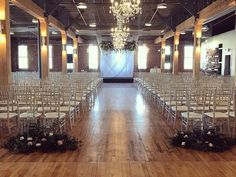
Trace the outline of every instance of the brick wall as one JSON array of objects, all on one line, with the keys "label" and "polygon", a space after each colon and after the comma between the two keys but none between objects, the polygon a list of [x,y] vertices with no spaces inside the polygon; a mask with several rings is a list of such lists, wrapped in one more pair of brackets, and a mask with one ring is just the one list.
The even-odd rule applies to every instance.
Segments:
[{"label": "brick wall", "polygon": [[[29,69],[26,71],[33,71],[37,72],[38,70],[38,51],[37,40],[35,39],[17,38],[12,38],[11,41],[12,41],[11,45],[12,61],[12,71],[14,72],[18,71],[22,71],[18,66],[18,45],[27,45],[28,47],[28,53]],[[60,40],[50,40],[49,42],[53,49],[52,53],[53,57],[53,69],[50,71],[54,71],[56,72],[61,71],[62,66],[61,57],[61,44]]]},{"label": "brick wall", "polygon": [[89,44],[79,44],[78,49],[78,67],[79,71],[84,70],[88,70],[88,67],[89,63],[88,58],[89,58],[87,50],[89,46]]},{"label": "brick wall", "polygon": [[[11,49],[12,55],[12,70],[13,72],[18,71],[20,71],[18,67],[18,45],[28,45],[29,68],[29,71],[38,71],[38,59],[37,40],[35,39],[13,38],[12,39],[12,45]],[[142,41],[142,43],[145,43],[149,49],[147,60],[147,69],[144,71],[150,71],[150,67],[151,68],[157,67],[160,68],[161,60],[161,55],[160,51],[161,47],[159,43],[159,45],[155,45],[152,40],[148,41]],[[53,47],[53,67],[52,71],[59,72],[60,72],[62,67],[61,56],[61,40],[59,39],[52,39],[54,40],[50,40],[50,43]],[[87,50],[89,45],[88,43],[83,43],[85,44],[79,44],[78,53],[79,60],[78,61],[78,65],[79,71],[88,69],[88,54]],[[184,71],[184,45],[191,45],[194,43],[191,41],[180,41],[179,50],[180,50],[179,55],[179,71],[182,72]],[[137,71],[138,62],[137,61],[138,57],[137,56],[137,49],[135,52],[135,70]],[[167,45],[172,45],[173,40],[171,39],[167,41]]]}]

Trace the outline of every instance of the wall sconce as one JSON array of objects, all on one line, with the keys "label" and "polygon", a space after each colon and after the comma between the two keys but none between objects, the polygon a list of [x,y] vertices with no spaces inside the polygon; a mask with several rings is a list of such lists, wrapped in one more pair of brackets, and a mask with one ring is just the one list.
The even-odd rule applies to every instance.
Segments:
[{"label": "wall sconce", "polygon": [[66,51],[66,44],[62,44],[62,50],[65,51]]},{"label": "wall sconce", "polygon": [[196,38],[195,43],[196,46],[200,47],[201,45],[201,38]]},{"label": "wall sconce", "polygon": [[177,52],[178,52],[179,45],[175,44],[174,47],[174,51]]},{"label": "wall sconce", "polygon": [[0,21],[0,34],[4,33],[3,32],[3,23],[1,19]]},{"label": "wall sconce", "polygon": [[42,36],[42,44],[40,45],[45,46],[47,45],[47,40],[46,36]]},{"label": "wall sconce", "polygon": [[3,22],[3,20],[0,20],[0,41],[2,42],[6,41],[6,37],[5,30]]},{"label": "wall sconce", "polygon": [[161,54],[164,55],[165,53],[165,48],[161,48]]}]

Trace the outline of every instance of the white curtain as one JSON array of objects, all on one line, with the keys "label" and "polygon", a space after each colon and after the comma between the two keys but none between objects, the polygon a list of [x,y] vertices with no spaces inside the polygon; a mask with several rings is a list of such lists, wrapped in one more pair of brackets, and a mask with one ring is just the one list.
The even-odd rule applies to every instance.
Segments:
[{"label": "white curtain", "polygon": [[113,51],[111,52],[107,52],[101,51],[100,61],[100,65],[101,77],[106,78],[133,78],[134,68],[134,52],[132,51],[127,51],[117,52]]}]

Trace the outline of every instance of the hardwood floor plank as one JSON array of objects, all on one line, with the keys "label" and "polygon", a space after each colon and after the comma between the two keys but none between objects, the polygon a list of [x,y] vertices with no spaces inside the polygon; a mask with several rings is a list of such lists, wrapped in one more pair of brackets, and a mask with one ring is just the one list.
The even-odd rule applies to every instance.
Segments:
[{"label": "hardwood floor plank", "polygon": [[35,153],[28,155],[23,155],[11,154],[4,149],[0,149],[0,177],[40,177],[44,176],[51,177],[191,177],[236,177],[236,148],[223,153],[213,153],[201,152],[172,147],[169,143],[169,137],[173,135],[173,131],[168,125],[165,120],[159,113],[156,106],[148,101],[143,99],[142,95],[137,91],[134,84],[103,84],[97,98],[94,106],[90,112],[84,113],[82,117],[73,128],[71,134],[83,141],[83,146],[79,149],[73,152],[44,154],[40,153]]}]

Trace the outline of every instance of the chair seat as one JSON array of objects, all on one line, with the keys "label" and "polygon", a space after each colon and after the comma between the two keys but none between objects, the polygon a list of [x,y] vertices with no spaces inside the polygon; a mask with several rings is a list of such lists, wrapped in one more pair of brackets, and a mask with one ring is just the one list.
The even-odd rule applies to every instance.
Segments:
[{"label": "chair seat", "polygon": [[1,107],[2,106],[6,106],[7,105],[7,101],[5,100],[1,101],[0,102]]},{"label": "chair seat", "polygon": [[74,102],[76,101],[72,101],[68,102],[70,101],[65,101],[62,105],[62,106],[66,105],[67,107],[68,105],[72,106],[76,105],[77,106],[81,103],[78,101]]},{"label": "chair seat", "polygon": [[189,112],[189,118],[188,116],[188,112],[182,112],[181,115],[182,117],[188,119],[186,118],[193,119],[197,119],[202,120],[202,114],[193,112]]},{"label": "chair seat", "polygon": [[170,101],[172,102],[168,101],[167,100],[166,105],[171,106],[169,105],[176,106],[176,104],[180,104],[178,105],[182,104],[185,104],[187,102],[183,101],[184,102],[178,101]]},{"label": "chair seat", "polygon": [[31,109],[31,107],[29,106],[19,106],[18,110],[19,109],[21,111],[27,111]]},{"label": "chair seat", "polygon": [[42,113],[44,108],[44,112],[49,112],[57,110],[53,107],[46,107],[42,108],[44,107],[39,107],[38,110],[38,112]]},{"label": "chair seat", "polygon": [[[6,113],[0,113],[0,119],[7,119],[8,118],[8,114]],[[15,117],[18,115],[15,113],[9,113],[9,117],[10,119]]]},{"label": "chair seat", "polygon": [[26,118],[39,118],[42,114],[37,112],[33,113],[34,112],[25,112],[21,114],[20,113],[19,118],[23,118],[21,119]]},{"label": "chair seat", "polygon": [[71,107],[67,106],[60,106],[60,112],[62,112],[66,113],[70,111],[68,110],[73,111],[74,111],[74,107],[69,106]]},{"label": "chair seat", "polygon": [[[229,115],[231,117],[235,117],[235,112],[230,112]],[[227,114],[227,113],[226,112],[226,114]]]},{"label": "chair seat", "polygon": [[161,102],[162,101],[171,99],[169,98],[171,97],[160,97]]},{"label": "chair seat", "polygon": [[58,115],[58,112],[49,112],[45,114],[45,118],[48,119],[57,119],[60,118],[58,119],[65,118],[66,114],[62,112],[61,111]]},{"label": "chair seat", "polygon": [[191,106],[190,108],[195,111],[200,111],[209,110],[209,107],[205,106],[207,107],[201,106]]},{"label": "chair seat", "polygon": [[164,103],[169,106],[172,105],[172,106],[176,105],[177,102],[175,101],[168,101]]},{"label": "chair seat", "polygon": [[188,107],[186,106],[177,106],[177,110],[176,111],[176,106],[174,106],[170,108],[174,111],[184,112],[188,110]]},{"label": "chair seat", "polygon": [[26,105],[30,103],[26,101],[25,101],[18,101],[18,104],[21,105]]},{"label": "chair seat", "polygon": [[[220,118],[218,119],[223,118],[228,118],[228,115],[226,113],[222,112],[215,112],[215,118]],[[203,114],[207,115],[206,116],[213,118],[213,112],[208,112]]]},{"label": "chair seat", "polygon": [[[215,109],[217,111],[227,111],[228,110],[228,106],[216,106]],[[233,106],[230,106],[230,110],[233,110]],[[213,106],[209,107],[213,110]]]},{"label": "chair seat", "polygon": [[16,106],[11,107],[13,106],[9,106],[9,108],[6,106],[2,107],[0,107],[0,111],[2,112],[6,112],[8,109],[10,112],[14,112],[18,109],[17,108]]}]

